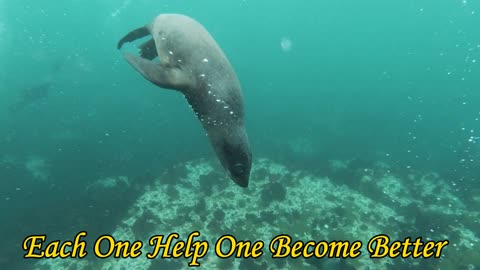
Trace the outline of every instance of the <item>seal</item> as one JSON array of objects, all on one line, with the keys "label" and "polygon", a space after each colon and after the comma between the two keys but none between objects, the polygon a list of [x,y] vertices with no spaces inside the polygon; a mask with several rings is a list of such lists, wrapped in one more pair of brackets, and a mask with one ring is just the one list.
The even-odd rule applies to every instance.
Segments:
[{"label": "seal", "polygon": [[129,64],[148,80],[161,88],[177,90],[183,94],[205,130],[220,162],[233,181],[241,187],[248,187],[252,161],[252,155],[244,119],[244,103],[240,83],[232,66],[222,50],[207,30],[197,21],[187,16],[179,14],[160,14],[151,23],[130,32],[118,42],[117,48],[121,49],[124,43],[133,41],[144,37],[151,36],[147,41],[140,45],[140,56],[124,52],[125,58]]}]

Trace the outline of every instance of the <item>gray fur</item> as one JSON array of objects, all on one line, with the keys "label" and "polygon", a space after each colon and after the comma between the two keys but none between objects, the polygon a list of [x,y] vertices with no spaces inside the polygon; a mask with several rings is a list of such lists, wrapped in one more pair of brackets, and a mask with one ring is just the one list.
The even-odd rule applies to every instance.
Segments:
[{"label": "gray fur", "polygon": [[[135,29],[120,40],[117,47],[120,49],[125,42],[129,42],[146,36],[151,35],[153,42],[149,40],[141,45],[140,57],[126,52],[125,58],[136,70],[152,83],[162,88],[178,90],[183,94],[207,132],[211,143],[222,165],[236,183],[243,188],[248,186],[252,160],[252,156],[244,123],[244,109],[243,98],[240,83],[228,59],[212,37],[204,27],[192,18],[178,14],[161,14],[146,26]],[[159,62],[150,61],[158,56]]]}]

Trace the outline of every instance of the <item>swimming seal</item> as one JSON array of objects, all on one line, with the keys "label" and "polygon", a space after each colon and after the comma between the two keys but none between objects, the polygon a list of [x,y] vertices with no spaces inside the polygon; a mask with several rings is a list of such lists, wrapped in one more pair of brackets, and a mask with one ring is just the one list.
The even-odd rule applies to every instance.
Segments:
[{"label": "swimming seal", "polygon": [[124,56],[129,64],[148,80],[161,88],[177,90],[182,93],[202,124],[223,167],[229,174],[231,179],[241,187],[248,187],[252,161],[252,155],[244,123],[244,111],[243,98],[240,83],[229,61],[214,39],[202,25],[190,17],[179,14],[160,14],[151,23],[130,32],[118,42],[117,48],[121,49],[123,44],[151,35],[151,39],[140,45],[140,57],[126,52]]}]

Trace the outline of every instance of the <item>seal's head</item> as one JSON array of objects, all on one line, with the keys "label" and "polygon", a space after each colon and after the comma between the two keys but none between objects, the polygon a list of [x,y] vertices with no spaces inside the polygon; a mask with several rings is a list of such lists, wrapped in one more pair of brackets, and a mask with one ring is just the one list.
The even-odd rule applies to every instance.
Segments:
[{"label": "seal's head", "polygon": [[229,174],[231,179],[240,186],[245,188],[248,187],[252,162],[252,154],[249,145],[247,135],[243,132],[238,133],[230,133],[230,136],[225,137],[222,142],[214,145],[222,165]]}]

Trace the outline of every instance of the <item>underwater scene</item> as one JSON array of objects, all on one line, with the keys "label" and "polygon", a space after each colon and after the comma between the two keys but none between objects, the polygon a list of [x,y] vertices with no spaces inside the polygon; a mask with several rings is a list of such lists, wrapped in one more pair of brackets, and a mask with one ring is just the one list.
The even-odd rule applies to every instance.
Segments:
[{"label": "underwater scene", "polygon": [[0,270],[175,270],[180,269],[239,270],[480,270],[480,0],[343,0],[319,1],[121,0],[86,1],[0,0]]}]

